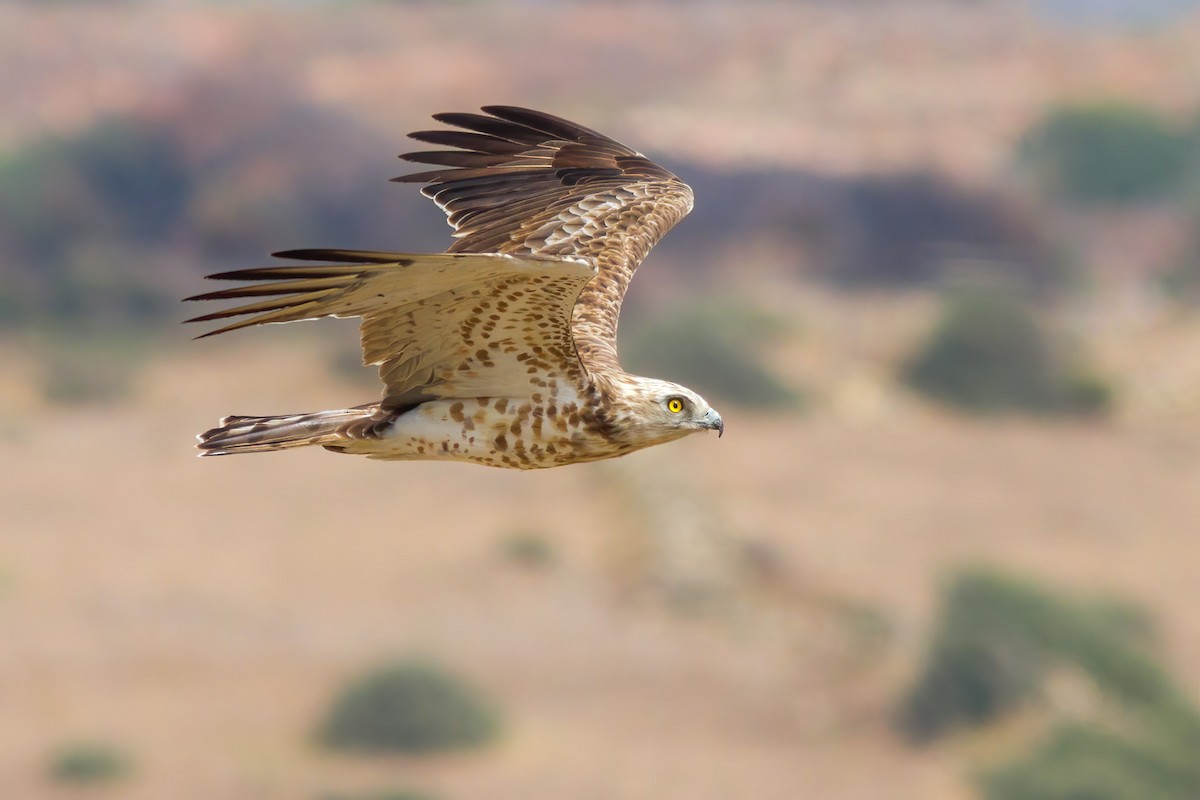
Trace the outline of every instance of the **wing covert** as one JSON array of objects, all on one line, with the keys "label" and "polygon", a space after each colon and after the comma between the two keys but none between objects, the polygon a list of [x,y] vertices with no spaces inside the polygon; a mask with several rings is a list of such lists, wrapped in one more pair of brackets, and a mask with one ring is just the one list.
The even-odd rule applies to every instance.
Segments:
[{"label": "wing covert", "polygon": [[209,336],[249,326],[327,317],[360,317],[364,364],[377,365],[385,387],[384,408],[394,408],[434,398],[529,395],[531,384],[551,380],[582,380],[584,371],[574,348],[570,327],[571,311],[582,288],[597,274],[594,264],[580,259],[490,254],[410,254],[309,250],[275,254],[282,257],[342,263],[257,268],[217,274],[209,277],[254,283],[199,295],[187,300],[213,300],[255,298],[255,302],[198,316],[188,323],[248,316],[204,335]]},{"label": "wing covert", "polygon": [[457,129],[418,131],[409,136],[425,143],[454,149],[411,152],[401,158],[438,168],[393,179],[400,182],[426,183],[421,191],[445,211],[456,238],[448,253],[483,252],[571,256],[594,259],[599,268],[599,277],[582,291],[575,311],[574,330],[579,353],[590,368],[619,368],[616,356],[616,327],[620,306],[633,273],[654,244],[693,208],[692,190],[670,171],[623,144],[593,130],[546,113],[510,106],[485,106],[482,113],[444,113],[433,118]]}]

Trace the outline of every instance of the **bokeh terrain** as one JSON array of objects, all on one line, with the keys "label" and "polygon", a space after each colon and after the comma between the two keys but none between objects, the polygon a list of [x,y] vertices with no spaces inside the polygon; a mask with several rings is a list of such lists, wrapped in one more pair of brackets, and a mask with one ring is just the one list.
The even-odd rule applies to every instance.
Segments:
[{"label": "bokeh terrain", "polygon": [[[1200,13],[1189,2],[527,3],[247,2],[0,2],[0,777],[0,797],[545,799],[870,798],[1070,800],[1195,797],[1200,661],[1200,77]],[[697,207],[639,272],[621,324],[628,366],[688,382],[723,410],[727,437],[698,437],[608,463],[526,474],[434,463],[384,464],[314,452],[196,460],[192,437],[224,414],[320,410],[370,400],[376,391],[350,324],[322,321],[194,342],[177,298],[203,291],[203,274],[263,262],[269,251],[309,245],[440,251],[450,229],[413,187],[390,185],[407,131],[430,127],[429,114],[491,103],[540,107],[609,133],[670,166],[696,189]],[[341,693],[374,669],[410,659],[464,678],[494,713],[467,749],[394,755],[332,748],[321,726]]]}]

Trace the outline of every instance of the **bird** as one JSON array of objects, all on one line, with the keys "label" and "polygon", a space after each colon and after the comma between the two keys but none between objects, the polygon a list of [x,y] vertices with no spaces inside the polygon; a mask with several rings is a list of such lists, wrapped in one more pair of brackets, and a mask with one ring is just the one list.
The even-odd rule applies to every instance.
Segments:
[{"label": "bird", "polygon": [[608,459],[699,432],[725,430],[721,415],[695,391],[670,381],[630,374],[619,365],[616,334],[620,309],[631,278],[652,247],[693,208],[693,190],[672,172],[604,134],[548,113],[515,106],[491,105],[474,112],[434,113],[442,128],[412,132],[408,137],[433,148],[399,156],[425,169],[392,180],[415,184],[446,213],[454,241],[444,253],[428,254],[337,249],[298,249],[272,254],[293,264],[236,270],[206,276],[239,285],[189,297],[185,301],[250,301],[189,319],[189,323],[236,319],[197,339],[258,325],[333,317],[359,317],[363,364],[377,366],[384,389],[378,401],[339,410],[263,416],[228,416],[196,438],[202,457],[312,447],[384,460],[445,460],[516,469],[537,469]]}]

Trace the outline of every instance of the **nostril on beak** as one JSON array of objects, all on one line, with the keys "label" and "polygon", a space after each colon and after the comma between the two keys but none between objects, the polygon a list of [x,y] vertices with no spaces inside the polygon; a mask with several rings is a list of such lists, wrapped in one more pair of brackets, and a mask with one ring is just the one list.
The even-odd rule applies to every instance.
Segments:
[{"label": "nostril on beak", "polygon": [[707,412],[706,419],[707,428],[717,430],[719,439],[723,435],[724,427],[723,421],[720,415],[715,410],[711,409]]}]

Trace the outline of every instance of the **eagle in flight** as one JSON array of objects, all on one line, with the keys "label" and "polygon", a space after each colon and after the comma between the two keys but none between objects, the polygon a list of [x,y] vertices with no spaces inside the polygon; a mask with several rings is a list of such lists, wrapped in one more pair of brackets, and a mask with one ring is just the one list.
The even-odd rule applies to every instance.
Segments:
[{"label": "eagle in flight", "polygon": [[543,468],[614,457],[701,431],[723,432],[722,418],[699,394],[675,383],[626,373],[617,359],[616,336],[620,306],[633,273],[655,243],[693,208],[692,190],[675,175],[628,147],[588,128],[542,112],[510,106],[486,106],[481,113],[443,113],[433,117],[451,128],[410,133],[412,139],[443,148],[405,154],[401,158],[434,168],[393,180],[425,184],[421,191],[447,213],[455,241],[445,254],[416,254],[330,249],[301,249],[274,254],[301,263],[224,272],[209,277],[243,284],[187,298],[191,300],[250,300],[244,304],[198,316],[188,322],[241,318],[203,335],[209,336],[250,326],[328,317],[360,317],[364,364],[377,365],[384,387],[382,400],[346,409],[272,416],[229,416],[198,438],[201,455],[224,455],[319,445],[333,451],[391,460],[453,460],[517,469]]}]

